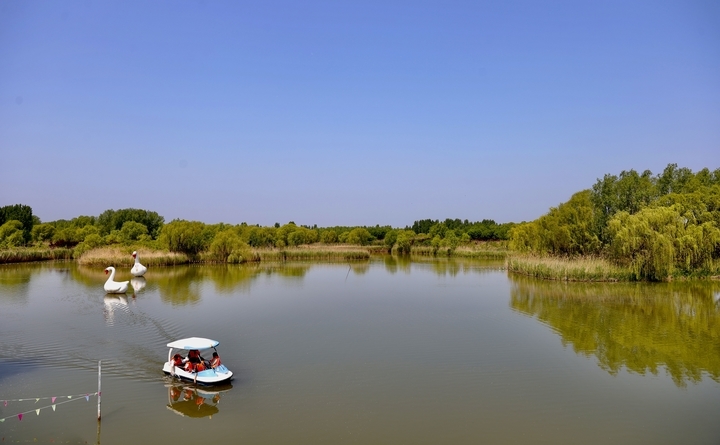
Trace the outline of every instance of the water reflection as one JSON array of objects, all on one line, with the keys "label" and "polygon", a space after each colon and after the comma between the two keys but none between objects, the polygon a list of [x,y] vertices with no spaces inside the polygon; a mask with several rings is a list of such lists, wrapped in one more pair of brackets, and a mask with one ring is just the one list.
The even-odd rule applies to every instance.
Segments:
[{"label": "water reflection", "polygon": [[27,302],[29,285],[32,273],[32,269],[25,267],[18,267],[14,264],[0,267],[0,286],[3,290],[0,294],[0,299],[6,302],[17,303],[23,304]]},{"label": "water reflection", "polygon": [[221,398],[221,393],[228,391],[232,388],[232,385],[226,385],[219,387],[199,387],[194,385],[184,384],[174,382],[171,384],[167,384],[168,392],[168,399],[167,408],[179,415],[187,417],[199,418],[206,417],[210,418],[219,412],[218,404]]},{"label": "water reflection", "polygon": [[115,315],[116,311],[123,313],[129,313],[128,301],[127,297],[123,295],[119,295],[115,296],[111,295],[106,295],[103,299],[104,306],[103,313],[106,325],[111,326],[115,325]]},{"label": "water reflection", "polygon": [[552,327],[560,336],[564,345],[571,344],[576,353],[596,357],[600,367],[614,375],[622,368],[644,375],[649,372],[656,375],[662,366],[678,386],[699,382],[706,374],[716,381],[720,380],[720,310],[716,304],[720,282],[706,282],[643,284],[615,283],[593,284],[548,282],[512,276],[511,307],[520,312],[534,317]]},{"label": "water reflection", "polygon": [[130,279],[130,284],[132,287],[134,296],[145,288],[147,283],[146,279],[143,277],[134,277]]}]

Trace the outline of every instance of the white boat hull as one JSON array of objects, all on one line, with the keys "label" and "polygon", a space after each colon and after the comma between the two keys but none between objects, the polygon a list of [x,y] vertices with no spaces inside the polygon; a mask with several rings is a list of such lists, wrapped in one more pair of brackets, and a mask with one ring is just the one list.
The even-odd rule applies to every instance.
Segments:
[{"label": "white boat hull", "polygon": [[163,366],[163,370],[166,374],[174,376],[187,381],[194,382],[206,385],[211,385],[229,382],[234,374],[223,365],[222,365],[215,369],[208,369],[197,373],[189,372],[177,366],[173,366],[172,362],[165,362]]}]

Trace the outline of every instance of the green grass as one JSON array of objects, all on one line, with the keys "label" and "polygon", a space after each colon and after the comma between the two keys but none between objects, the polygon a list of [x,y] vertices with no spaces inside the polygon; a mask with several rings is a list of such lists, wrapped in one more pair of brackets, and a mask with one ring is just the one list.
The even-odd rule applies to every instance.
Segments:
[{"label": "green grass", "polygon": [[69,260],[73,258],[73,250],[65,248],[31,247],[27,248],[18,248],[0,251],[0,264],[41,261],[58,260]]},{"label": "green grass", "polygon": [[519,256],[512,255],[506,261],[507,270],[511,272],[543,279],[565,281],[596,281],[600,282],[613,281],[633,281],[635,277],[629,268],[617,266],[602,258],[594,257],[563,258],[553,257]]}]

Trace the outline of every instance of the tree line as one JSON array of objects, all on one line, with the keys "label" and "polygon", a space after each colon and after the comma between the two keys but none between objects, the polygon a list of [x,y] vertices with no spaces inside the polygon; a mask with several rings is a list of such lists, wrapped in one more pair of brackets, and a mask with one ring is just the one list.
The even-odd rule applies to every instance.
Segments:
[{"label": "tree line", "polygon": [[98,216],[79,216],[70,220],[60,220],[42,223],[29,206],[20,204],[0,208],[0,249],[28,246],[40,246],[73,248],[76,256],[94,248],[112,245],[139,245],[154,249],[165,249],[194,256],[205,254],[218,261],[242,262],[248,260],[251,248],[282,248],[319,243],[326,244],[376,245],[402,253],[409,253],[412,246],[432,246],[437,249],[443,247],[451,250],[475,240],[497,240],[508,239],[510,229],[514,223],[498,224],[488,219],[478,222],[456,219],[437,220],[427,219],[417,221],[403,229],[387,225],[363,226],[337,226],[325,227],[298,225],[292,221],[282,225],[276,223],[272,226],[240,224],[207,224],[198,221],[174,220],[168,223],[156,212],[138,209],[107,210]]},{"label": "tree line", "polygon": [[706,168],[696,173],[687,168],[680,168],[675,164],[669,164],[662,173],[655,175],[649,170],[639,173],[635,170],[623,171],[618,175],[607,174],[590,188],[576,193],[568,200],[534,221],[515,226],[510,231],[510,248],[519,251],[562,256],[595,255],[606,257],[620,265],[629,266],[637,279],[663,280],[673,275],[717,274],[720,255],[720,168],[712,171]]}]

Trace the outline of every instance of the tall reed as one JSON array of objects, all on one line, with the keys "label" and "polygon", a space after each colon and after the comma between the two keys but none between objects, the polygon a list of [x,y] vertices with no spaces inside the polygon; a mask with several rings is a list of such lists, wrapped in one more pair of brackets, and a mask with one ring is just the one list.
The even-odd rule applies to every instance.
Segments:
[{"label": "tall reed", "polygon": [[344,246],[304,246],[297,248],[275,249],[256,249],[255,252],[262,262],[302,261],[311,261],[315,260],[324,261],[358,261],[367,260],[371,257],[367,249],[361,248],[355,248]]},{"label": "tall reed", "polygon": [[506,261],[507,270],[511,272],[549,280],[572,281],[633,281],[635,276],[629,268],[617,266],[602,258],[596,257],[581,257],[567,258],[512,255]]},{"label": "tall reed", "polygon": [[40,261],[57,260],[68,260],[72,259],[73,250],[65,248],[39,248],[32,247],[28,248],[21,248],[5,250],[0,250],[0,264]]},{"label": "tall reed", "polygon": [[[123,266],[130,267],[134,264],[134,260],[131,255],[134,249],[131,247],[102,247],[87,251],[78,258],[78,264],[85,266]],[[189,263],[189,257],[182,253],[164,251],[142,250],[138,250],[138,255],[142,264],[146,266],[164,266]]]}]

